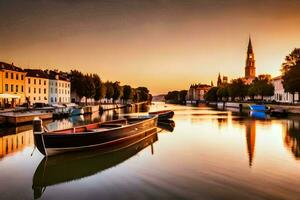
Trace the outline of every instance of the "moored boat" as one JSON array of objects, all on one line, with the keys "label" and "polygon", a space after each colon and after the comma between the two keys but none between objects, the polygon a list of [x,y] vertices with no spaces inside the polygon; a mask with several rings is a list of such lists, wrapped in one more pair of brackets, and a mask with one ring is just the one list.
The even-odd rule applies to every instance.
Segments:
[{"label": "moored boat", "polygon": [[100,147],[118,144],[130,139],[137,137],[141,135],[147,135],[148,131],[157,126],[157,115],[151,117],[145,118],[134,118],[114,120],[112,121],[95,123],[66,129],[47,132],[42,125],[42,120],[38,119],[34,119],[34,136],[35,144],[37,148],[40,152],[46,156],[75,151],[95,149]]},{"label": "moored boat", "polygon": [[150,117],[151,116],[153,116],[158,115],[158,119],[161,120],[165,120],[173,118],[174,114],[174,111],[170,110],[161,110],[163,111],[149,112]]},{"label": "moored boat", "polygon": [[73,152],[75,153],[56,155],[58,156],[45,157],[40,163],[36,169],[32,179],[32,187],[34,194],[34,199],[40,198],[47,187],[63,183],[77,180],[94,175],[100,173],[125,161],[135,155],[142,150],[146,148],[151,145],[153,151],[153,145],[158,139],[157,132],[157,128],[153,128],[146,137],[141,137],[132,139],[119,145],[114,146],[108,149],[99,149],[86,152]]},{"label": "moored boat", "polygon": [[266,105],[262,104],[252,104],[254,105],[249,105],[250,110],[253,111],[268,112],[269,110],[269,109]]}]

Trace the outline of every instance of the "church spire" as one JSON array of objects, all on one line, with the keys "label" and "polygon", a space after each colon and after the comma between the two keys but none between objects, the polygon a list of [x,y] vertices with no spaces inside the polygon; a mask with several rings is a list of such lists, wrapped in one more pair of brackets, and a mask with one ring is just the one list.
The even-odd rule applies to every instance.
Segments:
[{"label": "church spire", "polygon": [[251,43],[251,38],[249,35],[248,49],[247,53],[250,54],[248,53],[253,53],[252,42]]}]

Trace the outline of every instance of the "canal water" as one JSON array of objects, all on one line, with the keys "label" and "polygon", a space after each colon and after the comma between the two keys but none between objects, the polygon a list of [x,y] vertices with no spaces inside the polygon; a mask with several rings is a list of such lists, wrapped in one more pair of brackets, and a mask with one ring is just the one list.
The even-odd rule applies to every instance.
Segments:
[{"label": "canal water", "polygon": [[[260,115],[238,115],[231,111],[220,111],[205,107],[196,107],[167,105],[160,103],[151,104],[150,110],[171,109],[175,111],[174,121],[175,127],[165,125],[164,129],[146,140],[137,142],[115,151],[97,155],[85,154],[78,156],[51,158],[46,159],[36,150],[31,156],[33,149],[33,138],[30,125],[16,128],[1,129],[0,142],[0,199],[146,199],[300,199],[300,118],[295,117],[286,119],[265,118]],[[79,117],[51,122],[45,122],[50,129],[66,128],[74,125],[123,117],[141,115],[146,113],[135,113],[127,114],[123,111],[111,111],[101,115],[97,114],[85,117]]]}]

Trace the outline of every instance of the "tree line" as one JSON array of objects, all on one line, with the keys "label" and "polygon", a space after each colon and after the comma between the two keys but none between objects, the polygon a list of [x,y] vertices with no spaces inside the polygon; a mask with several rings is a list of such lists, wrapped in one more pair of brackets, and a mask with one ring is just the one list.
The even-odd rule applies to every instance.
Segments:
[{"label": "tree line", "polygon": [[165,95],[165,98],[166,102],[170,103],[179,104],[185,104],[186,100],[187,90],[183,90],[179,91],[173,91],[167,92],[169,93]]},{"label": "tree line", "polygon": [[122,100],[124,103],[128,103],[129,101],[133,102],[152,101],[152,96],[149,92],[148,88],[144,87],[140,87],[134,88],[129,85],[120,85],[119,81],[114,82],[110,81],[103,82],[98,74],[84,74],[77,70],[72,70],[68,73],[60,72],[60,74],[64,74],[70,79],[71,85],[71,92],[77,95],[78,98],[81,99],[85,96],[86,104],[88,99],[92,99],[98,103],[101,99],[105,99],[110,102],[114,103],[118,100]]},{"label": "tree line", "polygon": [[204,96],[205,100],[210,101],[228,101],[230,97],[231,101],[241,100],[244,100],[246,96],[249,96],[251,100],[255,101],[257,97],[260,97],[260,100],[264,101],[264,97],[273,96],[274,94],[274,87],[272,83],[271,84],[271,80],[270,76],[266,75],[260,75],[253,80],[251,84],[246,84],[244,80],[241,78],[235,79],[230,82],[232,83],[228,83],[220,84],[216,87],[212,87]]}]

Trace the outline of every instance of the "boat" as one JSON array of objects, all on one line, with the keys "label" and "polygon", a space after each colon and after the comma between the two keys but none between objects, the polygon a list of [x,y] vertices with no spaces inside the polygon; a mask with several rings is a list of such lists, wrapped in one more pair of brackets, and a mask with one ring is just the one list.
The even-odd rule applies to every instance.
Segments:
[{"label": "boat", "polygon": [[158,125],[156,125],[160,128],[169,132],[173,132],[173,131],[175,127],[175,122],[173,120],[169,120],[169,119],[167,120],[160,120],[158,121]]},{"label": "boat", "polygon": [[117,144],[133,138],[142,135],[146,136],[150,130],[157,126],[158,116],[157,115],[146,118],[135,118],[121,119],[104,122],[93,123],[82,126],[47,132],[47,129],[43,127],[42,120],[37,118],[33,122],[33,129],[35,144],[37,148],[43,155],[48,156],[75,151],[96,149],[105,146],[115,145]]},{"label": "boat", "polygon": [[256,111],[265,112],[269,111],[269,109],[266,105],[262,104],[252,104],[254,105],[249,105],[251,111]]},{"label": "boat", "polygon": [[285,109],[275,108],[277,109],[271,109],[270,114],[272,117],[287,117],[288,113]]},{"label": "boat", "polygon": [[264,120],[265,120],[269,117],[268,116],[266,112],[256,111],[250,111],[250,117],[257,119]]},{"label": "boat", "polygon": [[70,114],[70,116],[82,115],[84,114],[84,110],[83,108],[79,106],[74,103],[67,103],[69,104],[64,104],[64,105],[67,109]]},{"label": "boat", "polygon": [[174,111],[170,110],[161,110],[163,111],[149,112],[150,117],[151,116],[159,115],[158,116],[158,120],[165,120],[173,118],[174,114]]},{"label": "boat", "polygon": [[151,145],[151,152],[154,153],[153,149],[153,145],[158,139],[157,128],[153,128],[150,134],[145,137],[135,138],[126,142],[108,149],[100,149],[84,152],[75,152],[68,154],[62,154],[50,157],[45,157],[40,163],[36,169],[32,179],[32,187],[34,195],[34,199],[40,198],[47,187],[67,182],[75,181],[80,179],[98,174],[108,169],[116,166],[122,163],[138,153]]}]

